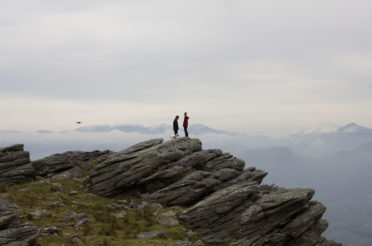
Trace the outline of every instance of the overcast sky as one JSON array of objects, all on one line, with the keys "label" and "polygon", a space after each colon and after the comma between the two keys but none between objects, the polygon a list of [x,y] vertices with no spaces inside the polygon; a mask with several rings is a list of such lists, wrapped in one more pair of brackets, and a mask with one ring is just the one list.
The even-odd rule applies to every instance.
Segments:
[{"label": "overcast sky", "polygon": [[183,114],[184,110],[190,113],[190,123],[202,123],[212,127],[249,133],[282,134],[316,126],[323,123],[339,125],[354,122],[372,128],[372,2],[368,0],[207,0],[161,0],[157,1],[131,0],[69,0],[61,1],[39,0],[0,0],[0,130],[62,130],[71,129],[76,121],[83,121],[85,125],[135,123],[146,125],[171,123],[175,114]]}]

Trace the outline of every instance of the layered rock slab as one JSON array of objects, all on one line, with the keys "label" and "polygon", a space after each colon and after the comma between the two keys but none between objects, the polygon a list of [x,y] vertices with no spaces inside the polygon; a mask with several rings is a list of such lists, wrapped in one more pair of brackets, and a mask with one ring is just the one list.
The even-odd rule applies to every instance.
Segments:
[{"label": "layered rock slab", "polygon": [[18,215],[15,214],[12,210],[9,203],[4,200],[0,199],[0,245],[32,245],[38,236],[39,235],[39,231],[37,227],[30,223],[23,223]]},{"label": "layered rock slab", "polygon": [[108,196],[128,194],[138,191],[142,193],[142,189],[146,189],[145,185],[141,185],[139,184],[141,180],[146,178],[161,170],[170,163],[175,162],[188,155],[201,150],[202,145],[199,139],[180,138],[173,141],[163,142],[163,139],[156,139],[150,140],[140,143],[120,152],[111,155],[104,161],[98,165],[92,170],[91,175],[92,189],[95,193]]},{"label": "layered rock slab", "polygon": [[328,226],[320,219],[326,208],[318,202],[310,201],[314,193],[313,189],[285,189],[266,185],[260,186],[253,182],[242,182],[217,191],[198,203],[184,211],[180,217],[184,221],[192,226],[193,230],[203,235],[205,240],[212,243],[230,242],[235,240],[239,240],[234,245],[249,246],[261,246],[265,245],[280,246],[288,245],[293,246],[298,245],[315,246],[329,242],[319,236]]},{"label": "layered rock slab", "polygon": [[0,148],[0,182],[9,185],[16,184],[22,182],[30,180],[35,176],[36,172],[35,168],[31,165],[29,152],[24,151],[24,144],[17,144],[4,148]]},{"label": "layered rock slab", "polygon": [[[227,153],[219,153],[220,154],[208,161],[206,160],[203,165],[193,165],[194,171],[184,176],[180,179],[172,184],[151,194],[147,199],[151,202],[158,202],[169,206],[176,205],[189,206],[201,200],[208,195],[222,188],[227,184],[233,184],[248,180],[259,185],[267,173],[254,168],[244,171],[243,170],[245,162]],[[218,150],[209,150],[218,152]]]},{"label": "layered rock slab", "polygon": [[[106,151],[100,151],[96,150],[88,152],[80,151],[69,151],[62,153],[55,154],[32,162],[32,164],[34,167],[38,176],[52,176],[69,170],[74,168],[77,169],[83,169],[86,167],[78,167],[82,162],[86,162],[91,161],[99,162],[105,159],[107,155],[112,152]],[[63,173],[58,179],[65,177],[63,176],[70,177],[71,175],[68,171],[65,175]],[[74,170],[74,173],[78,172],[80,170]]]},{"label": "layered rock slab", "polygon": [[204,197],[226,185],[232,183],[236,183],[249,180],[259,183],[267,173],[253,168],[244,171],[245,162],[229,154],[217,149],[202,150],[200,140],[196,139],[181,138],[174,141],[165,142],[161,139],[155,139],[144,142],[117,153],[113,154],[93,169],[91,173],[92,186],[93,192],[103,195],[127,195],[134,192],[141,193],[149,193],[147,201],[155,203],[161,203],[165,205],[190,205],[196,203]]}]

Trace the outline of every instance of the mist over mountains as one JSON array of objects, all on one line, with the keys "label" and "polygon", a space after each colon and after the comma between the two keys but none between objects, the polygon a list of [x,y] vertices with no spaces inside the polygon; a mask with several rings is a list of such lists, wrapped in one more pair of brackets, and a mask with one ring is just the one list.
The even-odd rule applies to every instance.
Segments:
[{"label": "mist over mountains", "polygon": [[[276,138],[263,135],[252,135],[216,129],[202,124],[192,124],[189,128],[190,136],[201,138],[206,148],[222,148],[236,155],[250,156],[251,160],[247,160],[248,164],[254,162],[257,158],[266,163],[286,161],[287,165],[302,162],[306,159],[318,158],[335,160],[335,156],[343,156],[342,159],[347,159],[347,156],[362,156],[371,149],[372,141],[372,129],[360,126],[355,123],[351,123],[336,130],[325,132],[321,131],[301,132]],[[73,148],[85,150],[107,148],[118,150],[136,142],[153,137],[169,138],[173,134],[171,125],[164,124],[148,126],[137,124],[124,124],[120,125],[105,125],[85,126],[58,132],[43,129],[33,132],[25,132],[10,130],[0,130],[0,144],[4,145],[18,142],[25,143],[25,147],[32,150],[31,159],[37,159],[58,152]],[[180,135],[184,133],[181,128]]]},{"label": "mist over mountains", "polygon": [[[205,125],[199,124],[190,125],[189,130],[190,136],[200,138],[204,143],[203,149],[214,148],[221,148],[246,161],[246,166],[254,166],[270,173],[263,182],[288,187],[310,187],[316,189],[316,198],[323,202],[327,205],[326,219],[330,221],[330,227],[326,233],[328,238],[341,242],[345,245],[362,246],[372,245],[372,192],[372,181],[370,177],[372,170],[372,129],[360,126],[355,123],[351,123],[333,131],[305,131],[277,138],[261,135],[252,136],[244,134],[215,129]],[[60,132],[41,130],[34,132],[24,132],[8,130],[0,130],[0,146],[6,146],[17,143],[24,143],[26,151],[30,151],[31,159],[35,160],[55,153],[59,153],[70,150],[78,150],[89,151],[97,149],[102,150],[108,149],[118,151],[126,148],[135,143],[152,138],[163,138],[168,139],[173,134],[171,125],[164,124],[151,126],[124,124],[122,125],[108,125],[86,126]],[[184,133],[181,128],[180,135]]]},{"label": "mist over mountains", "polygon": [[[89,126],[77,128],[76,131],[83,132],[109,132],[115,130],[120,131],[124,133],[129,133],[150,134],[148,135],[155,134],[164,134],[168,132],[172,127],[171,125],[163,124],[159,125],[155,125],[147,127],[141,125],[131,124],[127,124],[123,125],[114,125],[116,126],[105,125]],[[193,124],[190,128],[194,134],[198,135],[211,133],[220,134],[233,135],[237,135],[237,133],[214,129],[202,124]]]}]

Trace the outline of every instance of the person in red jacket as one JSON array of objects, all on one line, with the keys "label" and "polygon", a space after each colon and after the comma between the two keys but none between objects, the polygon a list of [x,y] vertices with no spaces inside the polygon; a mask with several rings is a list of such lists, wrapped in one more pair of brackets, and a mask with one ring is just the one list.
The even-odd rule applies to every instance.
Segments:
[{"label": "person in red jacket", "polygon": [[188,129],[187,131],[188,125],[188,121],[189,117],[187,116],[187,112],[185,112],[184,115],[183,128],[184,126],[185,137],[189,138],[188,137]]}]

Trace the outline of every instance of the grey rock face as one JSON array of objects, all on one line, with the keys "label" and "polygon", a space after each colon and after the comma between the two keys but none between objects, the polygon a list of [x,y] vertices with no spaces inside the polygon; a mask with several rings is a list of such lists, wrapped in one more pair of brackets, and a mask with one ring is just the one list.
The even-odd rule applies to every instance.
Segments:
[{"label": "grey rock face", "polygon": [[240,183],[238,182],[247,181],[254,182],[259,184],[267,173],[254,168],[243,172],[244,165],[244,161],[234,157],[227,153],[222,154],[220,151],[220,156],[216,155],[208,161],[207,161],[202,165],[197,165],[193,166],[194,171],[188,175],[183,175],[181,179],[174,183],[160,190],[151,194],[148,199],[149,201],[162,203],[168,205],[182,205],[186,206],[191,205],[199,201],[208,195],[224,187],[229,184]]},{"label": "grey rock face", "polygon": [[195,203],[204,197],[227,185],[248,180],[260,183],[267,173],[253,168],[246,171],[243,171],[245,165],[243,161],[229,154],[216,149],[205,150],[201,150],[201,142],[197,139],[180,138],[173,141],[163,143],[161,139],[157,139],[151,140],[138,144],[120,152],[110,155],[107,159],[95,167],[91,173],[92,188],[93,192],[102,195],[127,195],[133,193],[153,193],[144,198],[152,203],[161,203],[167,205],[190,205]]},{"label": "grey rock face", "polygon": [[[37,176],[44,176],[48,175],[53,176],[53,175],[73,168],[82,162],[87,161],[94,160],[98,162],[107,156],[111,152],[107,151],[94,151],[90,152],[76,151],[68,151],[66,152],[52,155],[39,160],[33,161],[32,164],[37,171]],[[71,174],[61,174],[62,176],[57,176],[56,179],[63,178],[63,175],[69,176],[77,174],[74,172]]]},{"label": "grey rock face", "polygon": [[20,217],[13,212],[8,202],[0,199],[0,245],[32,245],[36,239],[39,234],[39,229],[32,224],[28,223],[22,223]]},{"label": "grey rock face", "polygon": [[153,192],[165,187],[168,185],[173,183],[184,177],[186,172],[187,173],[193,170],[191,169],[203,168],[207,162],[217,157],[222,155],[222,150],[203,150],[201,151],[195,152],[180,159],[179,161],[173,162],[163,167],[162,170],[156,172],[150,176],[142,179],[138,182],[138,185],[145,186],[144,190],[147,192]]},{"label": "grey rock face", "polygon": [[114,195],[127,194],[134,191],[140,191],[146,187],[139,184],[141,180],[151,176],[156,172],[162,170],[166,165],[179,160],[183,157],[197,151],[201,151],[201,142],[197,139],[191,139],[181,138],[174,141],[170,141],[163,143],[163,139],[157,139],[151,140],[138,144],[118,153],[113,154],[93,169],[91,173],[92,188],[93,192],[102,195]]},{"label": "grey rock face", "polygon": [[29,152],[23,150],[24,144],[18,144],[4,148],[0,148],[0,183],[10,184],[10,185],[31,180],[35,175],[36,172],[34,167],[30,164]]},{"label": "grey rock face", "polygon": [[83,170],[82,172],[81,168],[76,166],[77,167],[72,168],[57,174],[52,177],[51,179],[54,180],[68,179],[80,177],[83,175]]},{"label": "grey rock face", "polygon": [[288,245],[293,246],[297,245],[312,246],[319,245],[324,239],[319,236],[328,226],[319,220],[325,211],[325,207],[318,202],[310,201],[314,193],[313,189],[293,189],[289,190],[281,188],[266,186],[260,186],[251,182],[242,182],[225,188],[218,191],[183,212],[180,218],[191,225],[195,231],[205,236],[204,239],[211,243],[229,242],[240,239],[235,245],[250,246],[276,245],[280,246]]},{"label": "grey rock face", "polygon": [[10,185],[31,180],[40,176],[55,176],[54,179],[60,179],[78,177],[82,175],[84,170],[88,171],[92,168],[87,165],[79,167],[78,164],[85,161],[94,160],[98,162],[104,159],[111,152],[107,151],[94,151],[90,152],[74,151],[69,151],[61,154],[57,154],[32,162],[30,161],[29,152],[23,150],[23,144],[17,144],[4,148],[0,148],[0,183],[4,183]]}]

